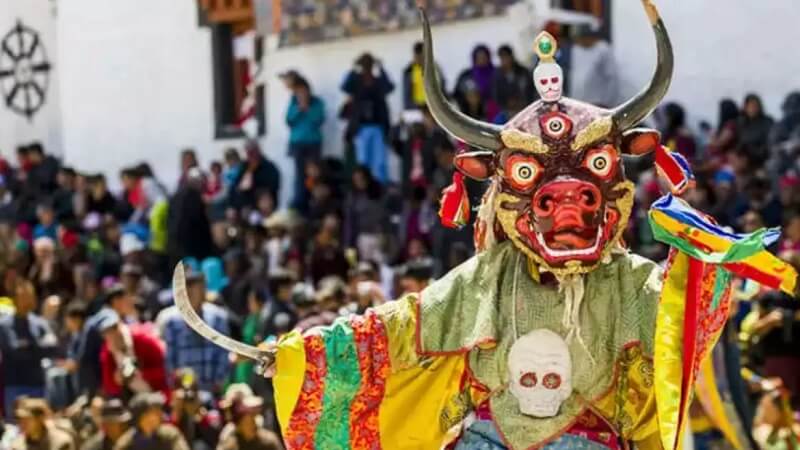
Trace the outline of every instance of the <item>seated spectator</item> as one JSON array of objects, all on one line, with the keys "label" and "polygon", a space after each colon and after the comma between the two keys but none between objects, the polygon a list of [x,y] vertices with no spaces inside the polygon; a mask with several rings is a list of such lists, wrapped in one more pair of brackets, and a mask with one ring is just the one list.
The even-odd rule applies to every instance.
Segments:
[{"label": "seated spectator", "polygon": [[431,282],[433,278],[434,265],[432,260],[428,258],[420,258],[408,262],[403,269],[400,278],[401,297],[410,294],[418,294],[424,290]]},{"label": "seated spectator", "polygon": [[502,45],[497,52],[501,64],[495,72],[493,82],[493,96],[502,112],[509,118],[521,109],[519,105],[526,106],[534,102],[538,94],[534,85],[531,69],[523,66],[516,58],[512,48],[508,45]]},{"label": "seated spectator", "polygon": [[56,337],[45,320],[34,312],[37,304],[36,291],[31,283],[23,279],[18,279],[13,288],[14,315],[0,317],[0,350],[3,360],[2,368],[4,411],[8,420],[14,420],[14,404],[17,399],[24,396],[35,397],[45,397],[45,374],[42,364],[42,359],[55,357],[58,342]]},{"label": "seated spectator", "polygon": [[214,450],[217,446],[221,423],[221,419],[217,411],[209,411],[204,406],[197,386],[194,372],[190,369],[178,370],[175,376],[177,388],[172,392],[172,398],[170,422],[179,429],[182,435],[193,450]]},{"label": "seated spectator", "polygon": [[57,240],[57,235],[58,225],[56,222],[55,212],[49,200],[39,204],[36,209],[38,224],[34,227],[33,236],[35,240],[42,237],[48,237],[54,241]]},{"label": "seated spectator", "polygon": [[768,151],[768,145],[769,135],[774,125],[774,120],[768,115],[764,111],[761,98],[755,94],[748,94],[745,98],[742,113],[738,123],[739,144],[744,148],[749,149],[750,154],[759,165],[763,165],[769,156]]},{"label": "seated spectator", "polygon": [[121,400],[117,399],[108,399],[102,401],[102,406],[99,412],[99,430],[93,435],[82,445],[81,450],[113,450],[116,444],[120,439],[130,428],[131,415]]},{"label": "seated spectator", "polygon": [[260,425],[257,419],[262,414],[263,400],[259,397],[246,395],[241,397],[234,399],[228,407],[230,412],[231,422],[234,426],[234,430],[221,440],[217,450],[282,450],[283,447],[278,436]]},{"label": "seated spectator", "polygon": [[127,400],[137,393],[153,391],[168,395],[167,379],[165,365],[165,351],[163,342],[143,328],[127,326],[123,323],[119,322],[101,331],[105,341],[100,356],[103,392],[106,397],[120,397]]},{"label": "seated spectator", "polygon": [[44,297],[52,295],[69,295],[74,289],[72,276],[68,269],[58,257],[55,240],[47,236],[43,236],[35,240],[33,245],[34,255],[34,262],[28,274],[29,279],[33,282],[39,294]]},{"label": "seated spectator", "polygon": [[[499,112],[499,108],[493,98],[493,82],[495,74],[495,67],[492,61],[492,55],[487,45],[479,44],[472,50],[472,66],[461,72],[454,87],[453,97],[461,111],[474,118],[491,121]],[[476,107],[480,103],[480,113]],[[472,114],[479,114],[479,117]]]},{"label": "seated spectator", "polygon": [[310,273],[313,284],[317,284],[323,279],[329,276],[337,276],[341,278],[345,278],[347,274],[348,263],[345,254],[341,241],[341,227],[340,220],[336,214],[332,213],[324,217],[312,244],[309,251],[310,257]]},{"label": "seated spectator", "polygon": [[14,407],[14,415],[22,435],[13,442],[9,450],[77,450],[77,446],[70,434],[49,423],[52,413],[46,401],[40,398],[21,398]]},{"label": "seated spectator", "polygon": [[[172,306],[162,311],[156,320],[160,334],[167,348],[166,363],[167,373],[175,373],[177,369],[190,368],[196,373],[199,389],[213,393],[220,392],[230,371],[230,364],[227,351],[199,335],[186,324],[176,307]],[[192,306],[208,325],[225,335],[230,335],[228,314],[220,307],[206,301],[207,293],[204,277],[201,272],[191,271],[186,276],[188,296]]]},{"label": "seated spectator", "polygon": [[130,408],[132,416],[132,428],[121,436],[114,450],[189,450],[190,448],[178,429],[174,426],[163,421],[165,400],[161,393],[143,393],[135,396],[130,403]]},{"label": "seated spectator", "polygon": [[793,412],[787,403],[785,393],[778,389],[764,394],[759,402],[754,423],[753,435],[761,450],[789,450],[798,448],[800,444],[800,428],[794,418]]},{"label": "seated spectator", "polygon": [[[686,114],[684,108],[676,103],[669,103],[659,110],[660,125],[659,128],[662,134],[662,141],[666,147],[681,154],[690,161],[694,161],[697,155],[696,146],[696,142],[691,132],[686,125]],[[713,171],[721,165],[722,161],[709,161],[710,167],[696,167],[697,172]],[[707,155],[705,159],[716,158],[716,155]]]},{"label": "seated spectator", "polygon": [[787,252],[792,253],[800,253],[800,212],[796,211],[786,211],[787,218],[784,225],[783,234],[778,247],[778,254],[783,254]]},{"label": "seated spectator", "polygon": [[281,175],[275,164],[264,156],[257,142],[251,141],[246,144],[246,159],[233,182],[229,202],[235,208],[252,207],[256,206],[256,194],[265,189],[271,191],[273,199],[278,199],[281,185]]},{"label": "seated spectator", "polygon": [[261,325],[262,329],[261,333],[262,338],[278,337],[292,330],[297,322],[297,315],[291,302],[293,289],[298,279],[295,274],[287,270],[280,268],[269,273],[269,291],[270,297],[261,313]]}]

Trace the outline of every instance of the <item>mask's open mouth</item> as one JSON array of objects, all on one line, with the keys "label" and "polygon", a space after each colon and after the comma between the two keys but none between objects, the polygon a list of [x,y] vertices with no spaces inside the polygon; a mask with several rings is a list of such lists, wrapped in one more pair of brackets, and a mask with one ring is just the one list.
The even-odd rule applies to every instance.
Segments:
[{"label": "mask's open mouth", "polygon": [[536,232],[535,235],[539,245],[551,255],[555,257],[585,256],[594,254],[598,250],[603,234],[603,228],[599,226],[595,229],[576,229],[572,228],[553,231],[546,233]]}]

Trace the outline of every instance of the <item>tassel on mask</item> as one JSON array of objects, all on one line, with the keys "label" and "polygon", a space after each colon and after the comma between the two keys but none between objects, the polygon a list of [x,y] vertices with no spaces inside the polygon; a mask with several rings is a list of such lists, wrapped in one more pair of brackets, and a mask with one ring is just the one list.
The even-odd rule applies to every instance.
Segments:
[{"label": "tassel on mask", "polygon": [[464,175],[456,170],[453,176],[453,181],[451,185],[444,189],[439,214],[442,223],[445,227],[457,229],[463,227],[469,222],[470,214],[470,205],[469,200],[464,182]]}]

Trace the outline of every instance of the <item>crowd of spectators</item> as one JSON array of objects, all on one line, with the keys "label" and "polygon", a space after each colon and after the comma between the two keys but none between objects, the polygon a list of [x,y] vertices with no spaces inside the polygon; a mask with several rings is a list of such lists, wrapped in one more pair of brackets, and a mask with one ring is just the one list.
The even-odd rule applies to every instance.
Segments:
[{"label": "crowd of spectators", "polygon": [[[253,346],[296,328],[306,329],[425,288],[429,282],[469,258],[473,252],[471,227],[451,231],[438,223],[438,195],[453,179],[453,159],[459,146],[438,127],[425,107],[420,45],[403,74],[387,74],[377,58],[365,53],[341,84],[348,98],[337,116],[347,124],[340,156],[322,155],[323,134],[322,124],[334,119],[301,74],[289,71],[282,77],[292,96],[285,120],[291,130],[288,151],[297,173],[281,173],[268,156],[287,149],[261,150],[255,141],[226,151],[219,160],[200,162],[192,149],[183,150],[177,189],[170,193],[145,162],[119,172],[120,192],[111,192],[105,174],[93,174],[63,165],[36,142],[18,147],[16,164],[0,159],[0,376],[4,424],[0,447],[18,449],[281,449],[269,381],[258,375],[253,363],[231,355],[190,330],[174,306],[170,286],[172,268],[182,260],[188,268],[187,281],[190,303],[211,327]],[[716,124],[691,124],[680,104],[663,105],[654,118],[667,146],[685,155],[696,166],[697,184],[686,200],[737,232],[752,232],[762,227],[784,226],[784,234],[774,251],[800,268],[800,92],[788,96],[777,121],[767,115],[757,95],[749,95],[740,103],[724,100]],[[793,411],[800,409],[800,306],[785,295],[764,290],[755,283],[736,281],[737,311],[730,329],[745,368],[753,431],[762,448],[779,448],[796,435]],[[468,115],[482,120],[502,122],[536,99],[529,68],[518,61],[509,46],[497,49],[498,66],[489,48],[480,45],[450,91],[454,102]],[[654,240],[646,221],[646,210],[661,192],[652,168],[640,161],[628,161],[629,175],[638,181],[636,209],[625,239],[631,250],[662,261],[667,250]],[[393,123],[387,96],[403,95],[405,109]],[[388,173],[389,151],[394,151],[401,161],[399,175]],[[468,186],[475,206],[485,186],[475,182]],[[395,94],[394,75],[402,81],[402,92]],[[697,428],[698,438],[710,431]]]}]

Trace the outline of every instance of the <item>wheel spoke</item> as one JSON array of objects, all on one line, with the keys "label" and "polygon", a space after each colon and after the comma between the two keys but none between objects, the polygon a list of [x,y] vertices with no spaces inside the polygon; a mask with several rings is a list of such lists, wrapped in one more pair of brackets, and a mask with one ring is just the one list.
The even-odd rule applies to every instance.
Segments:
[{"label": "wheel spoke", "polygon": [[1,79],[13,76],[14,75],[14,71],[12,70],[0,70],[0,79]]},{"label": "wheel spoke", "polygon": [[32,100],[30,90],[30,83],[28,83],[24,85],[25,100],[25,107],[24,109],[27,115],[30,117],[32,112]]},{"label": "wheel spoke", "polygon": [[21,86],[17,84],[15,84],[11,91],[6,97],[6,103],[8,107],[12,106]]},{"label": "wheel spoke", "polygon": [[38,48],[40,44],[40,40],[38,34],[33,33],[33,41],[30,46],[26,54],[27,58],[32,58],[35,52]]},{"label": "wheel spoke", "polygon": [[51,65],[47,62],[42,62],[44,63],[39,63],[32,66],[31,69],[32,71],[37,73],[42,72],[46,72],[50,70],[51,69]]},{"label": "wheel spoke", "polygon": [[18,61],[19,57],[16,53],[13,52],[8,43],[8,41],[3,41],[2,46],[2,51],[8,55],[13,61]]},{"label": "wheel spoke", "polygon": [[21,22],[17,22],[16,32],[18,44],[19,55],[22,56],[24,49],[24,30],[23,26]]}]

